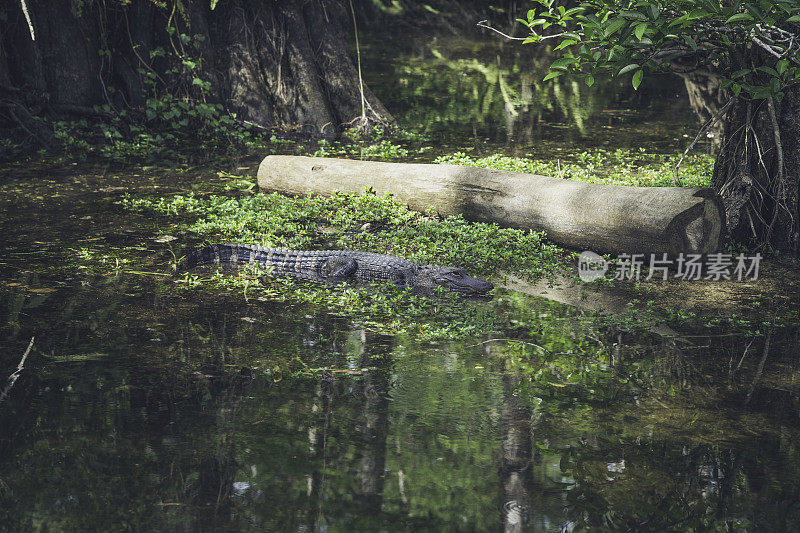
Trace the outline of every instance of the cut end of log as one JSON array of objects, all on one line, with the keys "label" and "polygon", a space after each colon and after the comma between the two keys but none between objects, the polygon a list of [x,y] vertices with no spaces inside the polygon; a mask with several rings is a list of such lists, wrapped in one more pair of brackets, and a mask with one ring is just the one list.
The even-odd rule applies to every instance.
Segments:
[{"label": "cut end of log", "polygon": [[706,254],[716,252],[719,248],[725,223],[724,208],[720,199],[712,189],[684,189],[688,191],[693,191],[692,197],[696,199],[696,203],[683,211],[677,213],[667,227],[665,232],[669,246],[666,251],[671,255],[688,254]]}]

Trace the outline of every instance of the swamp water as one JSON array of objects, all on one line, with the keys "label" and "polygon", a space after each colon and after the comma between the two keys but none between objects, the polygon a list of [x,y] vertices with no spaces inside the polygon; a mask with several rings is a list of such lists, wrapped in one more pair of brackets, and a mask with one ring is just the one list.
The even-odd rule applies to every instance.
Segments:
[{"label": "swamp water", "polygon": [[[124,211],[118,203],[122,193],[167,195],[190,188],[198,176],[69,165],[60,168],[19,166],[4,170],[0,179],[0,388],[35,338],[22,370],[0,405],[0,531],[222,530],[327,531],[421,530],[442,531],[576,531],[588,528],[641,530],[800,529],[800,378],[795,349],[786,335],[660,337],[629,332],[586,311],[500,289],[491,302],[464,302],[502,319],[503,329],[490,335],[426,342],[404,335],[386,336],[333,310],[282,301],[279,286],[267,297],[241,290],[211,290],[178,284],[169,276],[171,228],[162,219]],[[464,146],[509,141],[505,127],[493,138],[491,116],[453,126]],[[642,128],[640,110],[619,128]],[[578,149],[584,137],[576,135],[563,149]],[[529,140],[508,149],[530,150]],[[449,99],[431,88],[432,98]]]}]

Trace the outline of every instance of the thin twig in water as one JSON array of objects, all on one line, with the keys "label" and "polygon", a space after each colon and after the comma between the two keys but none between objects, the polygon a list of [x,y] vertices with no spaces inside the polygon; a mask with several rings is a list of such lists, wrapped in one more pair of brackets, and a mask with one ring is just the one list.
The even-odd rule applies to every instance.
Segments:
[{"label": "thin twig in water", "polygon": [[535,343],[518,339],[508,338],[494,338],[496,339],[491,339],[467,346],[467,348],[475,347],[487,344],[491,342],[513,342],[535,347],[540,349],[550,354],[557,355],[579,355],[574,353],[564,352],[554,352]]},{"label": "thin twig in water", "polygon": [[[741,333],[729,333],[725,334],[710,334],[702,335],[704,334],[690,335],[676,335],[672,338],[678,339],[699,338],[709,338],[732,337],[736,337],[741,336]],[[754,335],[757,337],[758,335]]]},{"label": "thin twig in water", "polygon": [[7,384],[0,395],[0,403],[2,403],[7,397],[11,389],[18,378],[22,370],[23,370],[24,364],[33,346],[35,337],[32,337],[27,348],[24,353],[18,365],[16,370],[8,377]]},{"label": "thin twig in water", "polygon": [[763,354],[758,366],[755,376],[747,393],[745,401],[745,405],[748,405],[751,399],[755,389],[759,381],[762,374],[765,362],[768,355],[770,345],[772,330],[769,330],[766,337],[764,347]]},{"label": "thin twig in water", "polygon": [[271,129],[251,121],[243,120],[240,122],[248,126],[257,128],[262,130],[266,130],[268,131]]},{"label": "thin twig in water", "polygon": [[172,277],[172,274],[156,272],[141,271],[133,270],[122,270],[119,272],[127,274],[146,275],[161,276],[168,277]]},{"label": "thin twig in water", "polygon": [[736,100],[736,97],[733,97],[703,126],[687,149],[684,152],[676,165],[674,170],[675,174],[675,181],[677,185],[682,185],[679,176],[679,170],[682,163],[687,155],[694,147],[701,137],[703,135],[724,116]]},{"label": "thin twig in water", "polygon": [[743,362],[749,350],[755,339],[753,339],[747,344],[737,365],[735,371],[737,371],[740,369]]}]

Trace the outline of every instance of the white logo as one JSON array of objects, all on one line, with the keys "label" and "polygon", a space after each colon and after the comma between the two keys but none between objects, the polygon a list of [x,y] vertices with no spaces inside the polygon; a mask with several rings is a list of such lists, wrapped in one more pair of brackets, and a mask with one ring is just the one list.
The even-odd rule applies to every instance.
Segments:
[{"label": "white logo", "polygon": [[578,262],[578,270],[580,279],[585,282],[591,282],[603,277],[608,270],[608,263],[603,257],[596,253],[591,251],[585,251],[581,253]]}]

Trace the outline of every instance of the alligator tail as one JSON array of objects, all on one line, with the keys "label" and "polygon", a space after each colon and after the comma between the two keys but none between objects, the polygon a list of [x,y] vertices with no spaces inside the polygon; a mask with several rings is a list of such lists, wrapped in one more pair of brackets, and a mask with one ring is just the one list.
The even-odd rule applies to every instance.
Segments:
[{"label": "alligator tail", "polygon": [[205,265],[232,265],[253,263],[257,262],[265,256],[264,249],[248,245],[236,244],[219,244],[191,250],[181,261],[178,270],[180,272],[187,271],[195,267]]},{"label": "alligator tail", "polygon": [[263,269],[273,269],[278,273],[296,276],[319,274],[318,269],[332,253],[259,247],[251,245],[233,243],[213,245],[191,251],[183,259],[180,264],[179,271],[187,271],[197,266],[206,265],[222,265],[233,266],[250,264],[255,265]]}]

